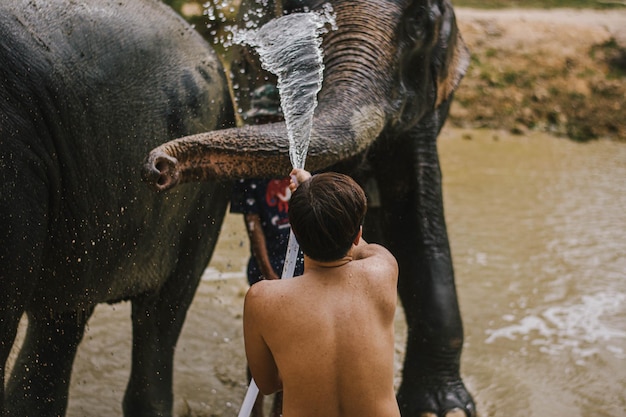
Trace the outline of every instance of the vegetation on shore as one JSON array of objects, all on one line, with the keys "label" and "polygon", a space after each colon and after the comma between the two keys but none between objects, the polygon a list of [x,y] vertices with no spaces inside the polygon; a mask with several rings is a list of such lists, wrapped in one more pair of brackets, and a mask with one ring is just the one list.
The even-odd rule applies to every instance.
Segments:
[{"label": "vegetation on shore", "polygon": [[620,44],[613,34],[600,24],[589,25],[570,19],[560,20],[557,12],[552,18],[536,21],[531,18],[499,20],[495,17],[459,19],[460,30],[470,48],[472,56],[470,67],[455,96],[449,120],[453,126],[501,129],[523,134],[529,130],[541,130],[582,142],[602,137],[626,142],[626,44]]}]

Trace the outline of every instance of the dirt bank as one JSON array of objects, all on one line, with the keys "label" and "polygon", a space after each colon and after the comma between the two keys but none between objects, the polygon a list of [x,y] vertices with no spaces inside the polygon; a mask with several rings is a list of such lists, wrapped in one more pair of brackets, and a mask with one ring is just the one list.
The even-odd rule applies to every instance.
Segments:
[{"label": "dirt bank", "polygon": [[[603,10],[579,9],[477,9],[456,7],[457,20],[462,34],[472,53],[471,66],[457,94],[449,123],[456,127],[501,129],[522,134],[529,130],[540,130],[578,140],[587,140],[602,137],[626,141],[626,23],[626,8]],[[209,39],[214,39],[210,32],[217,27],[207,28],[202,0],[186,1],[178,11]],[[230,19],[234,19],[236,12],[219,9]]]},{"label": "dirt bank", "polygon": [[482,10],[457,8],[457,18],[462,34],[472,53],[472,61],[467,74],[456,95],[449,120],[454,127],[486,127],[523,133],[530,129],[542,130],[580,140],[604,137],[626,141],[626,10],[601,11],[560,9],[546,10]]}]

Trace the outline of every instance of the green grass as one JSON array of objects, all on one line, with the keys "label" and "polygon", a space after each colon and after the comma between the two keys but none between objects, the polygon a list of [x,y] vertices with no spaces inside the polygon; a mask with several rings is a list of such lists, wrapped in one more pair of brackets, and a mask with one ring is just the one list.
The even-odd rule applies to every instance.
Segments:
[{"label": "green grass", "polygon": [[452,0],[453,5],[457,7],[465,7],[489,9],[500,8],[605,8],[626,7],[625,1],[599,0],[521,0],[517,1],[513,0]]}]

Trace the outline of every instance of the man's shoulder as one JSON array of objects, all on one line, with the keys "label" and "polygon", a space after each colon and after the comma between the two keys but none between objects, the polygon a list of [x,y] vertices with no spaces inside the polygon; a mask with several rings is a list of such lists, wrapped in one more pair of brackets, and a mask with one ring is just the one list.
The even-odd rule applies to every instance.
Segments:
[{"label": "man's shoulder", "polygon": [[250,287],[245,297],[244,304],[244,311],[249,315],[257,316],[258,320],[265,322],[274,320],[276,314],[282,314],[282,312],[289,310],[291,306],[299,304],[298,300],[302,292],[297,287],[296,282],[297,278],[291,279],[263,280],[256,283]]},{"label": "man's shoulder", "polygon": [[246,295],[246,300],[250,299],[251,301],[255,301],[259,299],[268,300],[284,294],[289,291],[288,280],[279,279],[277,280],[261,280],[250,287]]},{"label": "man's shoulder", "polygon": [[357,263],[361,276],[372,285],[381,290],[386,288],[394,291],[397,286],[399,269],[396,259],[391,252],[381,245],[375,244],[369,244],[359,248],[363,250],[358,254]]},{"label": "man's shoulder", "polygon": [[357,247],[356,258],[357,260],[366,261],[372,261],[378,264],[382,263],[386,266],[397,267],[397,261],[393,255],[388,249],[381,245],[374,243],[368,243],[368,244]]},{"label": "man's shoulder", "polygon": [[271,286],[272,280],[261,280],[250,287],[247,292],[246,296],[246,300],[251,299],[253,300],[258,298],[262,298],[266,296],[271,293]]},{"label": "man's shoulder", "polygon": [[268,285],[271,281],[262,280],[252,285],[248,290],[245,296],[244,303],[244,316],[257,319],[261,313],[265,310],[271,309],[271,298],[272,290],[271,285]]}]

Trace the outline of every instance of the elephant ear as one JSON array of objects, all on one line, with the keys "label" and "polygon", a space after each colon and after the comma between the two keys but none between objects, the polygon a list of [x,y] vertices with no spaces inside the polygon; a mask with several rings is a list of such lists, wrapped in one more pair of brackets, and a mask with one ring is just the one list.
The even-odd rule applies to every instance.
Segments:
[{"label": "elephant ear", "polygon": [[434,50],[433,63],[435,72],[437,79],[437,97],[435,107],[437,107],[443,102],[448,99],[458,86],[461,80],[465,74],[470,62],[470,54],[468,49],[459,32],[453,8],[449,1],[447,0],[443,2],[443,11],[444,13],[438,37],[437,45]]}]

